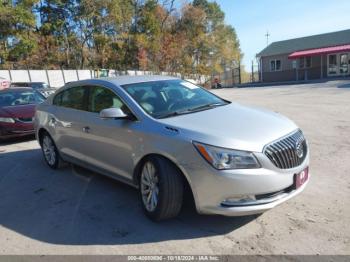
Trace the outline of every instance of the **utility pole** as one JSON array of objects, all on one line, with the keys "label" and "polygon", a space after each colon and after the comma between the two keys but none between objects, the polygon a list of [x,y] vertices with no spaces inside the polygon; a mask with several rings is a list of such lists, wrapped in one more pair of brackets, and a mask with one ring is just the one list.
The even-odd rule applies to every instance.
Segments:
[{"label": "utility pole", "polygon": [[268,31],[267,31],[265,35],[266,39],[266,46],[268,46],[269,42],[269,37],[270,35]]}]

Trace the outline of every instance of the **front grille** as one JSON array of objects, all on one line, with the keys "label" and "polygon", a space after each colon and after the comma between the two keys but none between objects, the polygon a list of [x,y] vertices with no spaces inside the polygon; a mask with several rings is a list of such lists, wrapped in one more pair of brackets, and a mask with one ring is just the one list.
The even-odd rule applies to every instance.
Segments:
[{"label": "front grille", "polygon": [[275,166],[282,169],[286,169],[293,168],[298,166],[305,160],[307,152],[307,144],[303,134],[300,129],[292,134],[279,140],[268,145],[264,149],[264,153],[272,162]]}]

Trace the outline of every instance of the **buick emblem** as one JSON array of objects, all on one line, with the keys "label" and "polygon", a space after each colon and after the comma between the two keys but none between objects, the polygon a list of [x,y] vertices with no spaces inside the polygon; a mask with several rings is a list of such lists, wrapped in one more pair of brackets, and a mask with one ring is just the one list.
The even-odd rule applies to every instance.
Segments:
[{"label": "buick emblem", "polygon": [[298,141],[296,144],[295,149],[296,149],[296,153],[299,158],[302,158],[304,154],[304,147],[302,141]]}]

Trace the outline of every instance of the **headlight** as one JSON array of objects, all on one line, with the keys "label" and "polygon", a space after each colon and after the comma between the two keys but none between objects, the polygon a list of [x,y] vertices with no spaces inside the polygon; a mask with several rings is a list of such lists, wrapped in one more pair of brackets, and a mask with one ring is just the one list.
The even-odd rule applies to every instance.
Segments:
[{"label": "headlight", "polygon": [[246,169],[259,168],[261,167],[258,161],[254,155],[250,152],[228,149],[202,144],[197,142],[193,142],[194,145],[203,158],[209,162],[213,167],[220,170],[227,169]]},{"label": "headlight", "polygon": [[0,122],[11,123],[15,123],[15,120],[12,118],[8,118],[0,117]]}]

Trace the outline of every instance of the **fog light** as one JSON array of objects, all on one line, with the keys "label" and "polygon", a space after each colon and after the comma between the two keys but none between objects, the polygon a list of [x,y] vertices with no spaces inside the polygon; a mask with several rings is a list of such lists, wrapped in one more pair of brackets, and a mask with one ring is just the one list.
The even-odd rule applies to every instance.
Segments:
[{"label": "fog light", "polygon": [[242,204],[250,202],[257,200],[256,199],[254,195],[237,195],[239,196],[230,197],[226,199],[221,203],[224,205],[233,205]]}]

